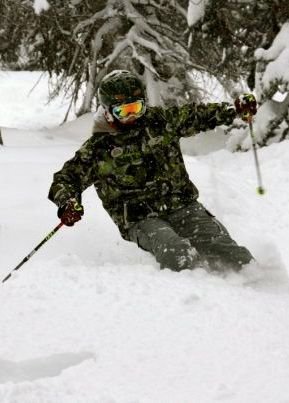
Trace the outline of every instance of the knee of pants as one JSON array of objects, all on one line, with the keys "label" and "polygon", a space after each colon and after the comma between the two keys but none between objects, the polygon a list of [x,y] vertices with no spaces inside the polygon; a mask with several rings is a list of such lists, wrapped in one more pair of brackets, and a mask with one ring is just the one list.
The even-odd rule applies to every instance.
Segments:
[{"label": "knee of pants", "polygon": [[130,235],[131,240],[135,242],[143,249],[152,253],[160,264],[162,268],[169,268],[178,271],[189,268],[192,269],[197,259],[196,256],[198,255],[196,249],[191,244],[189,239],[181,237],[164,221],[155,219],[153,220],[147,220],[143,223],[132,228]]}]

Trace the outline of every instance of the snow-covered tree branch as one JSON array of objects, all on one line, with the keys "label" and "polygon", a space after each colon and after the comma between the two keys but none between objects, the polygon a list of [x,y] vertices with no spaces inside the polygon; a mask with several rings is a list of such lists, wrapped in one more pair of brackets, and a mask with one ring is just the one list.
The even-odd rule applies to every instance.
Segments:
[{"label": "snow-covered tree branch", "polygon": [[[289,44],[288,40],[289,32],[289,22],[285,22],[282,26],[279,32],[268,49],[258,48],[255,52],[255,56],[257,64],[256,79],[256,92],[259,103],[259,109],[254,122],[256,140],[260,146],[266,145],[272,142],[281,141],[288,137],[289,127],[289,121],[288,117],[289,109],[289,75],[288,71],[289,61]],[[232,131],[233,135],[229,142],[231,149],[248,149],[251,145],[248,129],[242,127],[240,135],[240,130],[236,128]]]}]

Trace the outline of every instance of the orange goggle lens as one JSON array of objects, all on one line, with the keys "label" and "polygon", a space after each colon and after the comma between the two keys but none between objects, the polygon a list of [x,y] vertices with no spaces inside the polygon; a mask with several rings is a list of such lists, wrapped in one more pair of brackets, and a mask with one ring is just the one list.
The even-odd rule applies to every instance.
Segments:
[{"label": "orange goggle lens", "polygon": [[145,105],[143,100],[139,100],[131,103],[125,104],[124,104],[113,107],[112,112],[115,117],[120,120],[128,117],[132,115],[136,116],[137,117],[141,116],[145,111]]}]

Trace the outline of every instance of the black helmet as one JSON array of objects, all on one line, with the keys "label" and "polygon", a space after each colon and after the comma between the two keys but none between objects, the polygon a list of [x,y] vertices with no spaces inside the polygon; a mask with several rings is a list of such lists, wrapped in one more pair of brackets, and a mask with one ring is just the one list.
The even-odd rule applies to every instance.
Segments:
[{"label": "black helmet", "polygon": [[104,77],[100,83],[98,90],[98,98],[99,102],[105,109],[109,110],[112,106],[123,103],[128,103],[133,102],[140,99],[145,99],[145,90],[143,85],[141,81],[135,75],[128,71],[124,70],[115,70],[110,73]]}]

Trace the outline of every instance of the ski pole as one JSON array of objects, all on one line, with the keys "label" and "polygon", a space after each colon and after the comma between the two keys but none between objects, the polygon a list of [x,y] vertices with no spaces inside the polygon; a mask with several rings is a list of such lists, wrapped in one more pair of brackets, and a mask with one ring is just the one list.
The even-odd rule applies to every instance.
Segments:
[{"label": "ski pole", "polygon": [[254,134],[253,129],[252,117],[251,115],[249,119],[248,119],[250,134],[252,140],[252,144],[253,148],[254,158],[256,170],[258,183],[257,192],[259,195],[263,195],[265,192],[265,190],[262,184],[262,181],[260,167],[258,159],[257,150]]},{"label": "ski pole", "polygon": [[63,226],[63,223],[61,221],[34,249],[12,270],[2,281],[2,283],[3,283],[9,279],[12,275],[14,271],[19,270],[21,266],[31,258],[47,241]]}]

